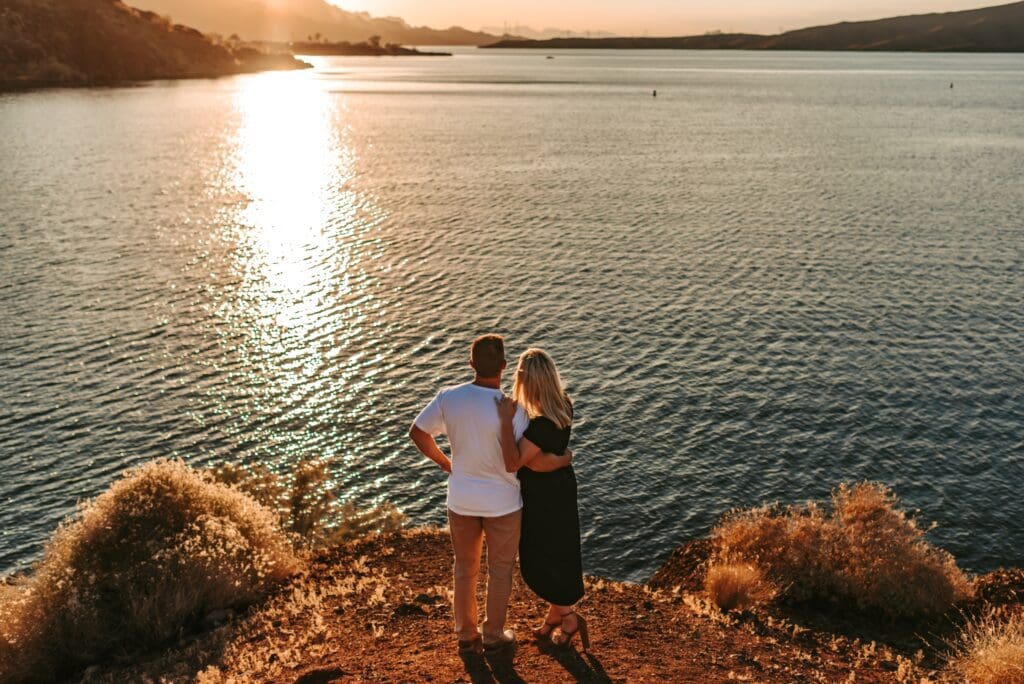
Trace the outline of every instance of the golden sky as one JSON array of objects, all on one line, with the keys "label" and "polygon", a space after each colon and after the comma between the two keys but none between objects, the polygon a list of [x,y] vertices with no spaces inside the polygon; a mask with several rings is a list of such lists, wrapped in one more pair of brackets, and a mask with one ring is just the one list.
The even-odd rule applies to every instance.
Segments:
[{"label": "golden sky", "polygon": [[1002,4],[1009,0],[857,0],[780,0],[773,2],[762,0],[720,0],[714,3],[695,0],[345,0],[330,0],[336,4],[351,11],[367,11],[376,16],[399,16],[413,24],[445,27],[457,24],[474,30],[484,26],[527,25],[537,29],[552,27],[575,31],[600,30],[632,35],[675,35],[701,33],[710,30],[768,33],[845,20],[859,20],[938,11],[950,11]]}]

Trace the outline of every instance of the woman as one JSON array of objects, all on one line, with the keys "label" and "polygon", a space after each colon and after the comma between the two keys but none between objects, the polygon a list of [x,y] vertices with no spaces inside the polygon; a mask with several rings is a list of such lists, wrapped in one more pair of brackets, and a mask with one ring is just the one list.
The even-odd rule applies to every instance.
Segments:
[{"label": "woman", "polygon": [[[566,452],[570,438],[573,413],[572,403],[564,390],[555,363],[547,353],[539,349],[529,349],[520,357],[514,381],[512,398],[504,398],[498,406],[502,421],[502,447],[506,470],[518,473],[524,505],[519,553],[522,576],[527,585],[550,605],[544,624],[532,631],[536,638],[548,638],[557,626],[561,633],[551,639],[557,645],[568,646],[578,631],[585,651],[589,648],[589,636],[585,619],[575,611],[575,605],[584,595],[577,496],[577,483],[572,465],[549,472],[531,470],[531,463],[541,453],[561,455]],[[518,405],[527,412],[530,422],[522,438],[515,442],[512,424]]]}]

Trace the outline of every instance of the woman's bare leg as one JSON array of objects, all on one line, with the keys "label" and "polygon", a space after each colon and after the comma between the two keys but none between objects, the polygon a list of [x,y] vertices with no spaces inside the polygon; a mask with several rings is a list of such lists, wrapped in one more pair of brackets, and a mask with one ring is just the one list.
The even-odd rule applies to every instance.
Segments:
[{"label": "woman's bare leg", "polygon": [[533,630],[534,634],[536,638],[545,638],[550,636],[552,631],[561,624],[561,613],[555,605],[549,603],[549,609],[544,619],[543,623]]}]

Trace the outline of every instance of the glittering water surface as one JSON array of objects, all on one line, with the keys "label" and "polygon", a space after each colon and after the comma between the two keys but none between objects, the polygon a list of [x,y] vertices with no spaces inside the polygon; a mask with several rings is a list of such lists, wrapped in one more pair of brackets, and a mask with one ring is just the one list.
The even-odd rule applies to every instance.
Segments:
[{"label": "glittering water surface", "polygon": [[839,481],[883,480],[938,527],[933,536],[973,571],[1024,561],[1024,470],[1024,55],[859,55],[654,52],[537,54],[463,50],[450,59],[321,59],[315,72],[3,96],[0,106],[0,571],[24,568],[75,501],[99,493],[125,466],[172,454],[197,464],[262,461],[285,473],[301,457],[330,459],[340,497],[366,504],[390,499],[420,523],[443,523],[444,480],[406,441],[407,424],[440,385],[466,380],[468,340],[484,331],[503,332],[515,356],[528,345],[544,346],[559,360],[582,419],[575,432],[587,571],[640,580],[679,542],[704,533],[728,507],[823,497]]}]

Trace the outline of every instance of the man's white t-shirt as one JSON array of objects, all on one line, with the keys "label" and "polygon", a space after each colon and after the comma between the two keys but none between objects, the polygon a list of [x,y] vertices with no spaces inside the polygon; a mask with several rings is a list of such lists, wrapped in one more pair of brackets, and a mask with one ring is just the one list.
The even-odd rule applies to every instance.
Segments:
[{"label": "man's white t-shirt", "polygon": [[[467,516],[494,517],[506,515],[522,508],[519,482],[515,474],[506,472],[500,440],[501,425],[496,400],[501,398],[502,391],[469,383],[442,389],[415,420],[416,427],[436,437],[445,433],[448,437],[451,451],[452,471],[448,481],[447,506],[455,513]],[[514,435],[518,442],[529,424],[528,416],[520,406],[513,420]]]}]

